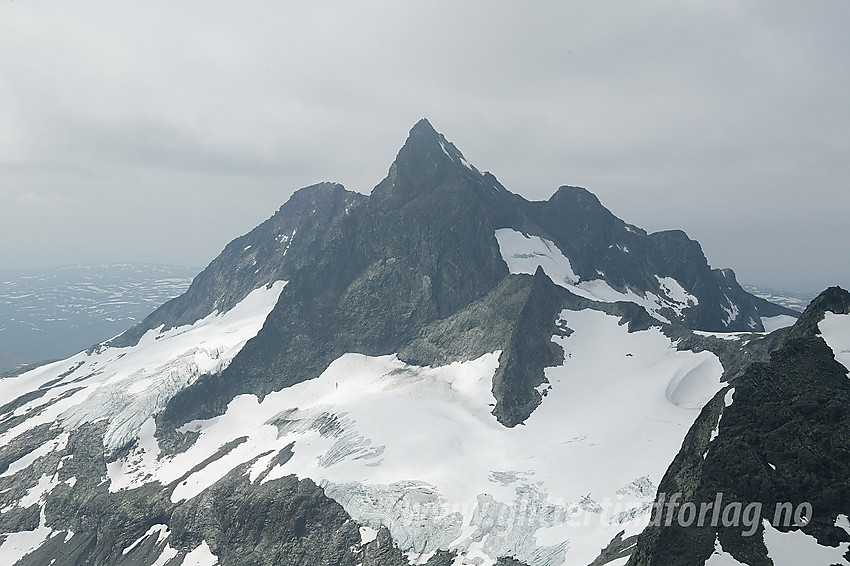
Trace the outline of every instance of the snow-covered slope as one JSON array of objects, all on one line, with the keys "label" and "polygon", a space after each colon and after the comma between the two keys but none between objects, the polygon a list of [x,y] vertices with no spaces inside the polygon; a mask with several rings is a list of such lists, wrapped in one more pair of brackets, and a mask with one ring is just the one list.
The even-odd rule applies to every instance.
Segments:
[{"label": "snow-covered slope", "polygon": [[[201,375],[222,371],[244,345],[261,327],[285,283],[279,282],[267,288],[257,289],[238,305],[226,313],[215,313],[191,325],[176,328],[163,332],[149,331],[136,347],[126,348],[104,347],[92,353],[81,353],[66,360],[48,365],[12,378],[0,379],[0,399],[14,400],[31,391],[44,391],[42,395],[11,410],[0,416],[0,426],[7,425],[0,436],[0,444],[6,444],[25,432],[43,424],[52,424],[70,430],[83,423],[105,419],[110,423],[103,444],[107,450],[117,450],[135,441],[143,423],[158,412],[177,391],[190,385]],[[20,421],[12,427],[6,423]]]},{"label": "snow-covered slope", "polygon": [[[336,360],[320,377],[266,396],[262,403],[249,394],[235,399],[221,417],[187,424],[183,430],[199,433],[199,439],[184,454],[158,459],[152,419],[143,430],[142,440],[134,451],[110,466],[111,489],[124,489],[155,481],[167,485],[193,470],[169,495],[174,502],[195,497],[242,463],[253,462],[247,472],[252,482],[262,483],[292,473],[315,480],[361,524],[377,529],[386,526],[401,549],[417,557],[447,548],[461,553],[459,564],[493,564],[498,556],[513,556],[533,566],[589,563],[621,529],[636,535],[645,525],[656,485],[702,405],[720,388],[721,365],[713,354],[676,351],[658,328],[630,334],[616,317],[590,310],[562,312],[562,321],[575,331],[569,337],[556,339],[568,353],[563,365],[546,371],[549,383],[544,403],[521,428],[506,429],[493,418],[492,376],[498,364],[498,351],[468,362],[433,368],[408,366],[393,356],[372,357],[349,353]],[[285,464],[272,464],[285,449],[293,454]],[[235,446],[223,456],[219,451],[225,445]]]},{"label": "snow-covered slope", "polygon": [[[220,370],[261,326],[284,284],[255,290],[231,311],[164,332],[149,331],[137,346],[83,354],[0,383],[4,397],[11,399],[45,385],[48,393],[5,414],[3,420],[26,417],[0,436],[4,444],[40,425],[52,423],[68,432],[85,422],[105,419],[109,424],[103,441],[107,452],[132,447],[106,466],[110,493],[155,483],[175,486],[169,496],[174,503],[194,498],[241,465],[251,481],[260,484],[291,474],[313,479],[359,523],[375,529],[387,526],[397,545],[413,559],[423,560],[440,548],[456,550],[461,557],[456,564],[493,564],[499,556],[513,556],[532,566],[589,563],[621,529],[634,536],[644,528],[657,483],[703,403],[719,389],[722,368],[714,354],[679,351],[657,328],[630,334],[617,317],[590,310],[561,312],[561,322],[573,330],[569,337],[554,337],[567,353],[563,364],[546,371],[545,401],[523,426],[508,430],[493,418],[492,380],[500,352],[438,368],[408,366],[393,356],[373,357],[350,353],[336,360],[320,377],[266,396],[262,401],[249,394],[235,398],[222,416],[187,424],[182,431],[200,435],[186,451],[163,456],[155,437],[155,415],[171,396],[203,374]],[[4,476],[12,477],[52,451],[66,449],[66,434],[11,463]],[[8,538],[0,553],[19,547],[32,550],[54,531],[44,526]],[[37,502],[60,482],[44,475],[37,485],[11,507],[26,507]]]},{"label": "snow-covered slope", "polygon": [[826,312],[823,319],[819,324],[819,329],[824,340],[830,347],[833,351],[835,359],[843,365],[850,371],[850,315],[844,314],[835,314],[831,312]]},{"label": "snow-covered slope", "polygon": [[[108,453],[135,443],[146,448],[146,424],[181,389],[189,386],[202,375],[222,371],[244,345],[260,328],[284,286],[284,281],[254,291],[227,313],[214,313],[193,324],[165,331],[149,330],[136,347],[123,348],[103,347],[92,353],[83,353],[14,377],[0,380],[0,399],[9,401],[0,417],[0,446],[9,446],[18,438],[46,425],[59,431],[52,439],[8,464],[2,476],[14,481],[19,473],[25,479],[25,472],[37,462],[67,448],[70,433],[84,423],[105,420],[108,424],[103,440],[103,448]],[[45,497],[61,483],[75,487],[76,477],[61,482],[57,479],[63,462],[74,455],[70,454],[61,460],[53,476],[44,475],[19,499],[8,502],[2,513],[38,505],[41,509],[41,519],[36,529],[7,533],[0,549],[0,564],[12,564],[41,545],[54,531],[45,524]],[[111,473],[122,466],[123,460],[109,469]]]}]

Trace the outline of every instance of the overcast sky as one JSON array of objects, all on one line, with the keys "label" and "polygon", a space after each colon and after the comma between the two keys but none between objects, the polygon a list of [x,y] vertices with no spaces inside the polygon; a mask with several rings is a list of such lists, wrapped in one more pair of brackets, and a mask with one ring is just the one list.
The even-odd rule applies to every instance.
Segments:
[{"label": "overcast sky", "polygon": [[425,116],[480,169],[492,171],[506,187],[530,199],[546,199],[562,184],[585,186],[619,217],[652,231],[679,227],[701,243],[711,265],[736,269],[739,280],[789,290],[816,290],[830,283],[850,283],[850,2],[689,2],[323,1],[215,2],[54,2],[0,0],[0,268],[36,268],[68,264],[134,261],[204,266],[231,240],[270,216],[297,188],[328,179],[365,194],[382,179],[413,123]]}]

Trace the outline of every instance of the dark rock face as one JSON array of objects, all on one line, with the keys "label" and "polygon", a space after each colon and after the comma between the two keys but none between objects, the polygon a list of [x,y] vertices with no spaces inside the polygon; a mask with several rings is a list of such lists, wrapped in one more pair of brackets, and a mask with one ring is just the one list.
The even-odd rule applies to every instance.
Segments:
[{"label": "dark rock face", "polygon": [[514,426],[524,421],[542,401],[542,395],[534,388],[545,382],[544,368],[560,364],[563,360],[562,349],[551,341],[552,336],[568,334],[568,329],[557,326],[556,321],[560,312],[569,307],[583,308],[591,303],[555,285],[542,270],[538,269],[534,276],[521,275],[505,278],[497,288],[452,317],[438,321],[425,328],[420,337],[401,350],[399,357],[410,363],[425,365],[441,365],[460,360],[473,359],[492,351],[501,350],[499,365],[493,379],[493,392],[498,402],[493,411],[499,421],[507,426]]},{"label": "dark rock face", "polygon": [[493,390],[497,403],[493,413],[501,423],[510,427],[522,423],[542,401],[542,396],[535,388],[545,382],[544,368],[558,365],[563,362],[563,350],[551,341],[552,336],[568,334],[567,329],[556,326],[557,315],[567,306],[567,293],[556,286],[539,267],[532,279],[530,288],[501,356],[499,366],[493,378]]},{"label": "dark rock face", "polygon": [[[836,515],[850,513],[850,471],[846,466],[850,453],[850,384],[845,367],[835,361],[832,350],[818,334],[817,326],[826,311],[842,314],[850,313],[850,293],[832,287],[814,300],[793,328],[784,334],[783,345],[771,353],[769,362],[754,363],[726,389],[734,388],[733,403],[726,408],[723,390],[706,406],[688,434],[679,453],[659,486],[659,493],[683,493],[685,501],[691,501],[698,505],[714,501],[717,493],[723,493],[726,502],[739,501],[745,506],[754,502],[762,503],[762,518],[772,522],[777,503],[792,503],[794,508],[805,502],[812,504],[813,515],[802,531],[817,538],[819,544],[831,546],[850,540],[848,534],[834,525]],[[726,551],[747,564],[769,565],[760,527],[753,536],[742,536],[746,527],[680,527],[675,520],[672,526],[648,527],[641,536],[629,565],[672,564],[702,564],[713,551],[716,536]],[[711,432],[719,421],[719,434],[712,441]]]}]

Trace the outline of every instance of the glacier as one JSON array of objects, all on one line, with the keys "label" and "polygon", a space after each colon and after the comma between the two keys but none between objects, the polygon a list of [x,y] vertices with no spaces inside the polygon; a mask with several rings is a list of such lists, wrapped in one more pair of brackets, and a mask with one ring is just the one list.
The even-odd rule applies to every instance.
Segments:
[{"label": "glacier", "polygon": [[[251,482],[265,482],[290,474],[313,479],[359,523],[374,530],[386,526],[401,549],[421,558],[442,547],[460,552],[459,564],[493,564],[498,556],[511,554],[533,566],[589,563],[620,530],[636,535],[647,524],[655,488],[702,405],[721,388],[721,362],[710,352],[681,351],[657,328],[630,333],[617,317],[591,310],[563,311],[560,319],[574,331],[569,337],[553,337],[567,352],[563,365],[545,370],[549,385],[544,402],[523,425],[510,429],[499,424],[493,415],[492,377],[499,363],[498,350],[474,360],[437,367],[410,366],[393,355],[377,356],[349,353],[338,358],[319,377],[267,395],[261,403],[253,394],[236,397],[221,416],[186,424],[181,431],[197,433],[199,438],[185,452],[160,458],[152,419],[142,427],[141,439],[129,454],[111,464],[110,480],[117,489],[128,489],[154,481],[167,485],[193,470],[170,494],[174,502],[193,498],[243,463]],[[279,453],[289,449],[293,455],[284,463],[272,464]]]}]

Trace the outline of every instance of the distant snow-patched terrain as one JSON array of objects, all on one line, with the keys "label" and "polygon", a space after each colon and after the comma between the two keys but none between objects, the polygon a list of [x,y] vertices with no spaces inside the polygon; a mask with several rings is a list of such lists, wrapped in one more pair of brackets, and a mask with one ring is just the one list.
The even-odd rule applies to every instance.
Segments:
[{"label": "distant snow-patched terrain", "polygon": [[802,312],[809,303],[818,293],[796,293],[785,291],[780,291],[749,285],[741,285],[745,290],[758,297],[797,311]]},{"label": "distant snow-patched terrain", "polygon": [[[183,293],[198,270],[186,267],[139,264],[108,264],[75,266],[35,271],[5,271],[0,274],[0,372],[18,366],[17,359],[42,360],[64,358],[118,334],[135,324],[166,301]],[[10,358],[4,367],[3,354]]]}]

